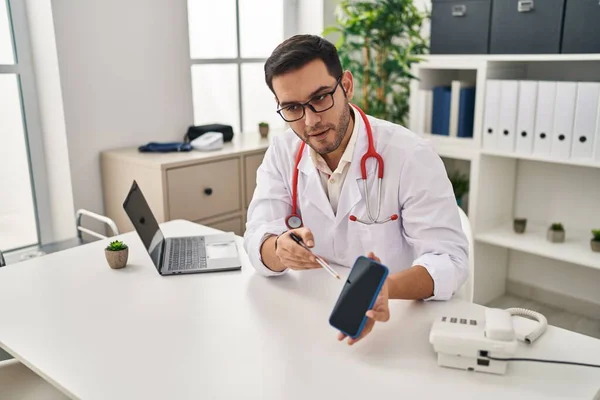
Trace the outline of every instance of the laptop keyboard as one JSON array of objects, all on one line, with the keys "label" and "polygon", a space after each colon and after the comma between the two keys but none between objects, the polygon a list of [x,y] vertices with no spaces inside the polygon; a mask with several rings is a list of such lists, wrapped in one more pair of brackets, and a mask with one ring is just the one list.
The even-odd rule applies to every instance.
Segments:
[{"label": "laptop keyboard", "polygon": [[174,271],[172,270],[178,271],[196,269],[202,269],[207,267],[205,245],[204,237],[187,237],[185,238],[173,238],[170,246],[169,263],[169,270]]}]

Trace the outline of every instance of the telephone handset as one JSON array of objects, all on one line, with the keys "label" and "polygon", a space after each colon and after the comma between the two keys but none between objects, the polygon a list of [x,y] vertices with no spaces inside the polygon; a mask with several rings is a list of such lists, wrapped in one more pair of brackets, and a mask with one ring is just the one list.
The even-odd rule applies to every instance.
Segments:
[{"label": "telephone handset", "polygon": [[[547,320],[542,314],[529,310],[517,308],[512,308],[505,310],[493,308],[486,308],[484,321],[458,316],[441,316],[434,322],[430,332],[430,341],[438,355],[438,365],[448,367],[500,374],[506,373],[507,362],[490,358],[507,358],[513,355],[517,348],[517,339],[527,343],[532,343],[543,334],[547,326]],[[538,325],[533,331],[522,337],[517,337],[513,326],[512,315],[524,316],[538,321]]]}]

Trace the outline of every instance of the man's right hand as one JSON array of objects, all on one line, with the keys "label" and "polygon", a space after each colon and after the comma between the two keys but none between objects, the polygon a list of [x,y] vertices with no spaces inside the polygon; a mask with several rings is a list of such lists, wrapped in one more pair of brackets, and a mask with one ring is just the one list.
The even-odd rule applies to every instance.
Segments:
[{"label": "man's right hand", "polygon": [[290,233],[293,232],[296,236],[300,237],[305,245],[310,248],[314,247],[314,238],[312,232],[307,228],[298,228],[284,233],[276,238],[276,249],[275,253],[282,265],[286,268],[294,270],[301,270],[322,268],[316,261],[315,255],[297,243],[291,238]]}]

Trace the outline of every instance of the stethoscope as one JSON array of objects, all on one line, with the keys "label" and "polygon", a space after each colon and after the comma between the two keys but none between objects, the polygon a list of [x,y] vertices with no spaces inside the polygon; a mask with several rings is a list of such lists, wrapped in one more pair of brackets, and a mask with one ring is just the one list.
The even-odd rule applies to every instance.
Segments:
[{"label": "stethoscope", "polygon": [[[371,125],[365,113],[359,107],[352,105],[360,114],[365,125],[367,133],[368,143],[368,149],[361,159],[361,177],[363,181],[367,212],[368,220],[360,219],[353,215],[348,216],[350,220],[362,223],[367,225],[376,224],[381,224],[398,219],[398,215],[394,214],[385,220],[378,220],[380,215],[381,203],[382,184],[384,169],[384,163],[380,154],[375,150]],[[302,142],[296,157],[292,185],[292,212],[285,220],[288,229],[296,229],[302,227],[303,223],[302,219],[297,211],[297,199],[298,169],[306,143]],[[367,189],[367,180],[366,163],[369,158],[375,158],[378,165],[378,180],[377,211],[375,217],[371,212],[370,202]]]}]

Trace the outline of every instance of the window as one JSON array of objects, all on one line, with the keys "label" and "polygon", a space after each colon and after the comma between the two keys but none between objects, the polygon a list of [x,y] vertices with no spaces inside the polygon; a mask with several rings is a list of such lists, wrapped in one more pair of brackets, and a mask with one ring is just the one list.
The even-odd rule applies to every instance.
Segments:
[{"label": "window", "polygon": [[287,1],[279,0],[223,0],[216,2],[209,0],[188,0],[188,10],[193,99],[194,105],[194,120],[196,124],[222,123],[233,126],[234,132],[256,132],[260,121],[267,121],[275,130],[287,126],[276,112],[277,106],[273,95],[266,85],[264,78],[264,63],[272,51],[284,38],[284,5]]},{"label": "window", "polygon": [[[33,82],[29,50],[27,43],[25,20],[26,20],[22,2],[12,2],[5,0],[0,0],[0,250],[5,251],[38,244],[40,240],[35,185],[36,176],[31,163],[32,158],[38,155],[41,133],[28,135],[28,127],[36,127],[37,110],[34,104],[36,97],[32,86]],[[44,194],[40,192],[40,198],[44,199]]]}]

